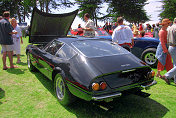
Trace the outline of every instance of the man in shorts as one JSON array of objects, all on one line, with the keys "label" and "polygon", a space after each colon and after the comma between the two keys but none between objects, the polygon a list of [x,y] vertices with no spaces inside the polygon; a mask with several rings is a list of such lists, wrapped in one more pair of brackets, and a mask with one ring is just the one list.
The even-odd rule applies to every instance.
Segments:
[{"label": "man in shorts", "polygon": [[6,11],[3,14],[3,18],[4,19],[0,20],[0,43],[2,47],[3,53],[2,59],[3,63],[3,70],[7,70],[8,68],[6,64],[6,55],[8,55],[10,63],[10,68],[15,68],[17,67],[13,65],[13,43],[12,34],[17,34],[17,32],[11,32],[13,31],[13,27],[11,25],[9,21],[10,16],[10,12]]}]

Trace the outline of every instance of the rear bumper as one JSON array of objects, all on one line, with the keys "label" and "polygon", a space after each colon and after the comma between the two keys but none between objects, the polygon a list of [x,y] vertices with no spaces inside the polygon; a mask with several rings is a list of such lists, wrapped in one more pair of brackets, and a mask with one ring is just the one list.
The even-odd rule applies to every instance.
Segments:
[{"label": "rear bumper", "polygon": [[97,94],[99,95],[94,94],[91,92],[89,92],[79,88],[79,87],[74,86],[71,84],[67,84],[68,87],[71,93],[76,96],[87,101],[91,101],[92,100],[97,101],[101,101],[103,100],[108,101],[114,99],[112,98],[120,97],[122,95],[123,91],[129,90],[134,88],[145,89],[147,90],[148,89],[152,86],[158,83],[157,82],[157,81],[154,80],[154,81],[148,84],[142,85],[136,84],[128,86],[121,87],[110,91],[102,94]]},{"label": "rear bumper", "polygon": [[116,97],[120,97],[122,94],[118,92],[119,93],[116,93],[108,95],[96,96],[95,98],[95,96],[91,98],[94,100],[98,100],[110,98]]},{"label": "rear bumper", "polygon": [[150,89],[150,87],[158,83],[157,82],[155,79],[154,81],[146,85],[141,85],[142,88],[146,90]]}]

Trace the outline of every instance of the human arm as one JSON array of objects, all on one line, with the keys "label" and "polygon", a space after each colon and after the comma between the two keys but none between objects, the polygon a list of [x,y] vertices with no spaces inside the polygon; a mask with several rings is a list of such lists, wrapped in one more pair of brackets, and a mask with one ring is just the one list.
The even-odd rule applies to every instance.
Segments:
[{"label": "human arm", "polygon": [[13,32],[8,33],[12,35],[13,34],[17,34],[18,32],[17,31],[13,31]]},{"label": "human arm", "polygon": [[16,34],[19,33],[15,30],[14,29],[10,23],[8,22],[6,22],[5,25],[5,29],[8,34],[13,35],[11,34]]},{"label": "human arm", "polygon": [[134,38],[133,39],[132,37],[131,42],[132,40],[131,45],[134,46]]}]

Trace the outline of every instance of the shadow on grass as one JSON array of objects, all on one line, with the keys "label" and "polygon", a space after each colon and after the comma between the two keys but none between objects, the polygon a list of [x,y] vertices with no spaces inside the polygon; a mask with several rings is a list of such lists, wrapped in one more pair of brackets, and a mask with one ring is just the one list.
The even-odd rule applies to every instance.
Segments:
[{"label": "shadow on grass", "polygon": [[[132,118],[139,118],[143,117],[148,118],[162,118],[169,110],[161,104],[149,98],[145,98],[134,95],[130,95],[126,96],[122,96],[118,98],[111,102],[107,103],[108,105],[113,106],[113,109],[109,110],[110,111],[105,111],[96,105],[92,104],[92,102],[89,102],[79,99],[77,101],[70,105],[65,107],[68,111],[73,113],[74,114],[79,118],[90,118],[94,117],[107,118],[111,117],[120,118]],[[47,78],[42,74],[38,72],[39,73],[34,73],[36,77],[51,94],[56,98],[53,87],[53,82]]]},{"label": "shadow on grass", "polygon": [[19,74],[24,74],[24,70],[25,71],[29,69],[24,69],[16,68],[13,68],[5,70],[9,73],[18,75]]},{"label": "shadow on grass", "polygon": [[17,64],[19,65],[26,66],[27,65],[26,61],[24,64],[24,62],[21,62]]},{"label": "shadow on grass", "polygon": [[[3,99],[1,98],[5,97],[5,92],[1,87],[0,90],[0,99]],[[2,103],[0,100],[0,106]]]},{"label": "shadow on grass", "polygon": [[50,80],[45,76],[41,73],[39,72],[33,72],[31,73],[35,74],[36,78],[41,82],[46,89],[48,89],[48,90],[52,95],[56,97],[54,91],[54,89],[53,82]]}]

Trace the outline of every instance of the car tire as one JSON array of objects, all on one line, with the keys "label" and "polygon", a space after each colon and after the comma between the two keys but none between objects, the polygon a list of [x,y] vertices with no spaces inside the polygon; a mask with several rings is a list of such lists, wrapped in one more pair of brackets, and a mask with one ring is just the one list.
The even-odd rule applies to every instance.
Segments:
[{"label": "car tire", "polygon": [[145,50],[144,51],[142,54],[142,60],[147,64],[152,67],[156,68],[157,67],[157,63],[158,61],[156,57],[155,56],[156,52],[156,48],[149,48]]},{"label": "car tire", "polygon": [[69,105],[70,104],[75,101],[75,96],[72,95],[69,90],[64,79],[63,74],[59,73],[57,74],[56,75],[54,81],[54,87],[56,96],[60,104],[61,104],[65,106]]},{"label": "car tire", "polygon": [[37,69],[32,65],[30,57],[30,53],[27,53],[27,60],[28,68],[31,72],[35,72]]}]

